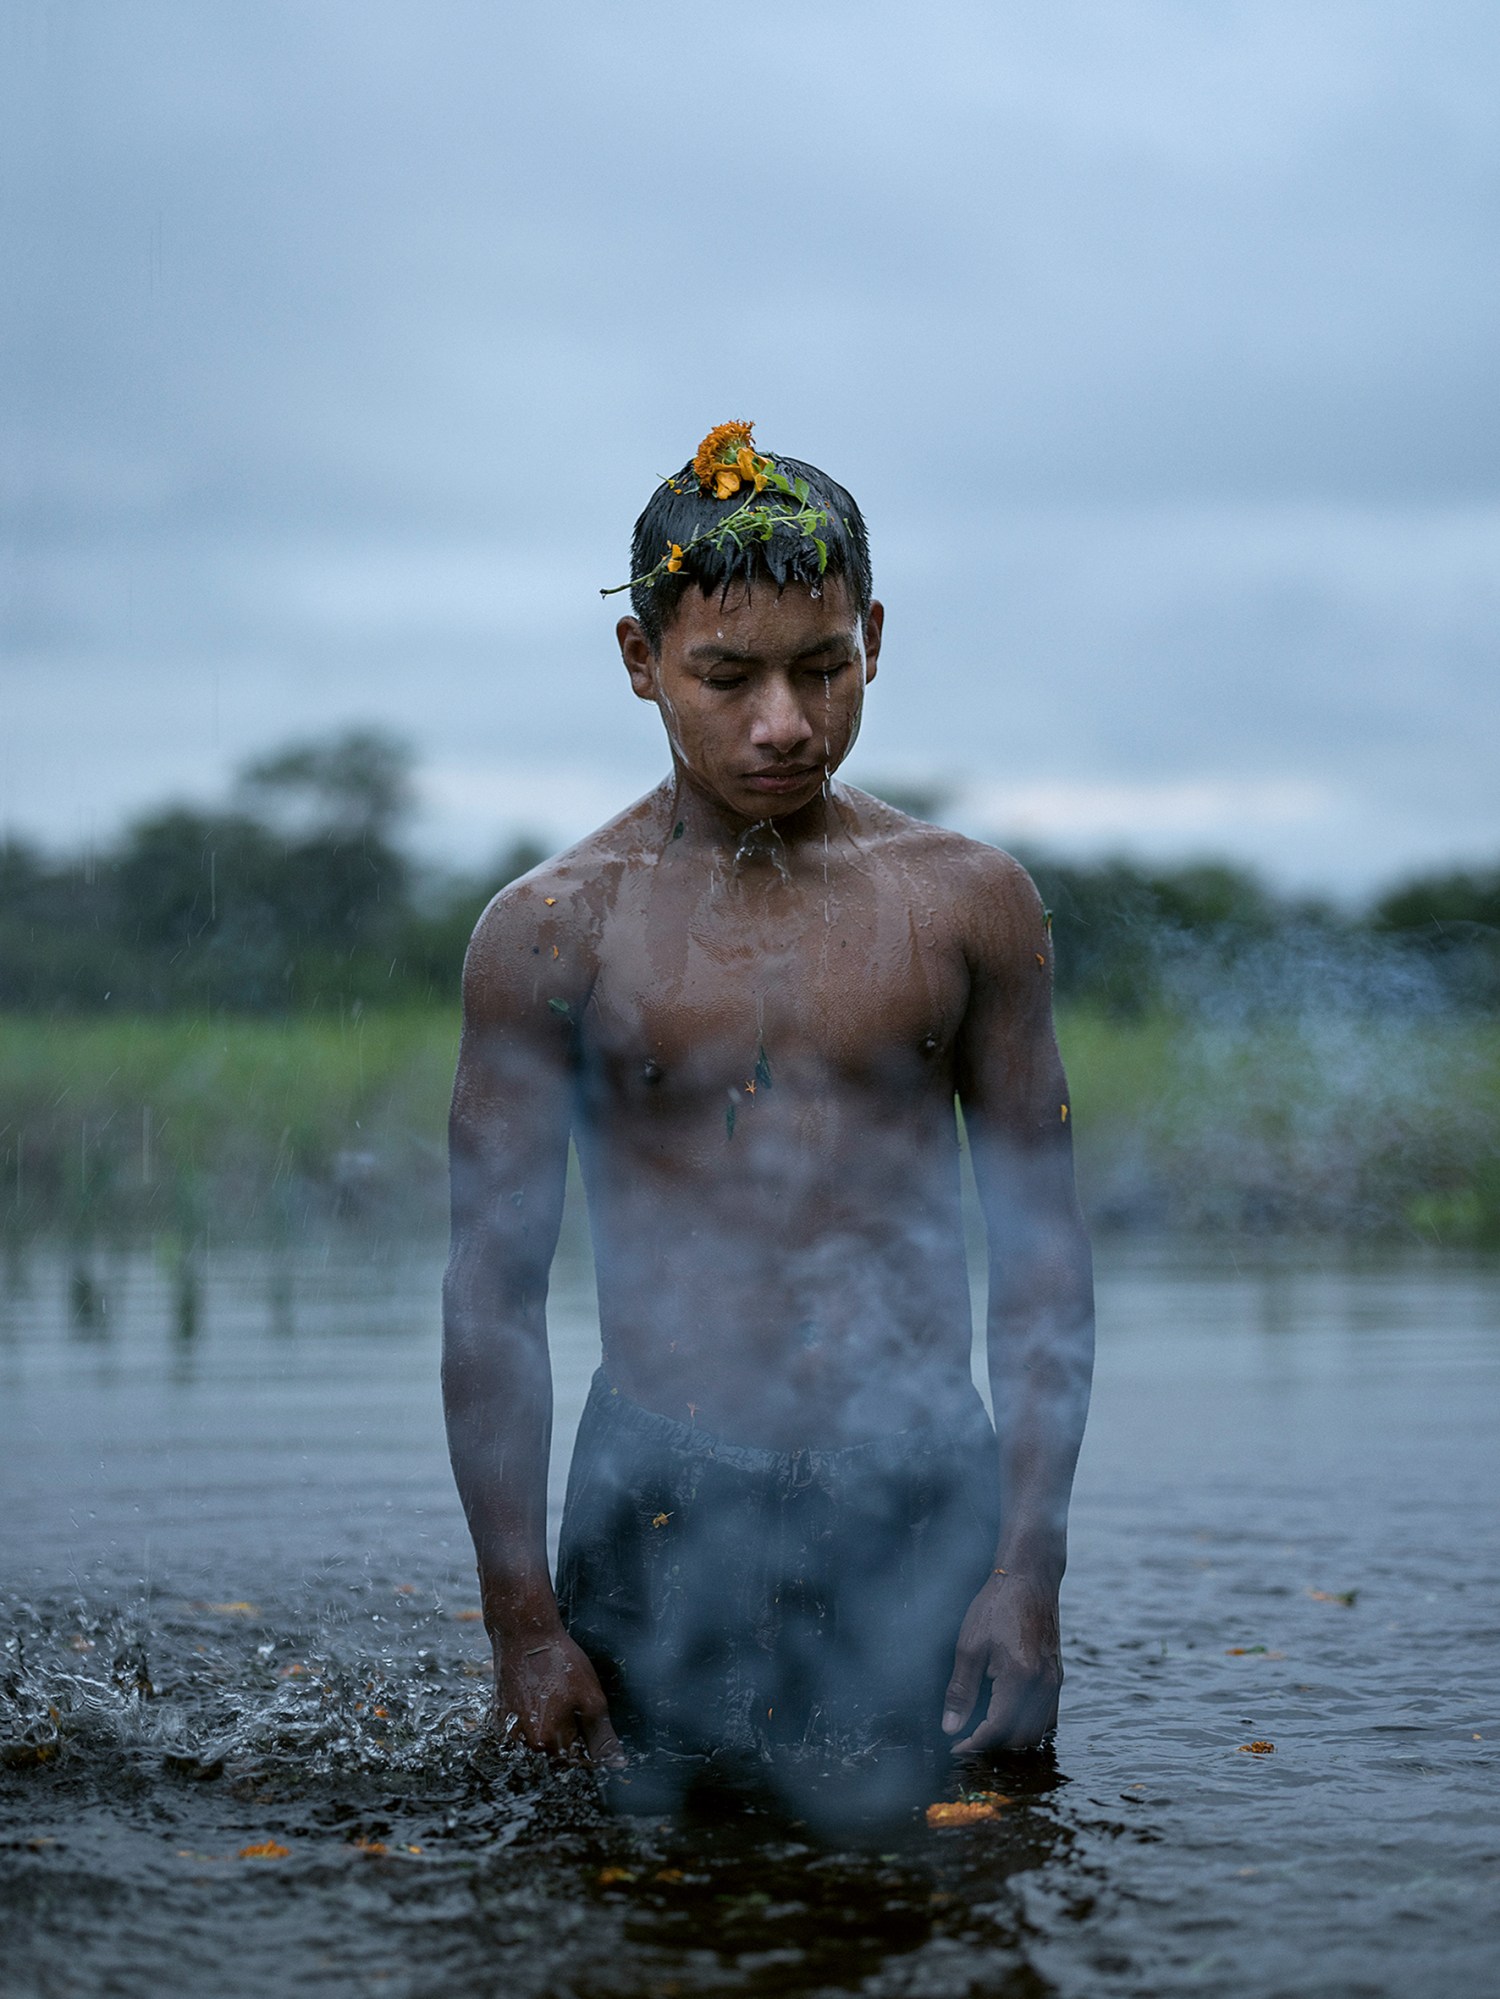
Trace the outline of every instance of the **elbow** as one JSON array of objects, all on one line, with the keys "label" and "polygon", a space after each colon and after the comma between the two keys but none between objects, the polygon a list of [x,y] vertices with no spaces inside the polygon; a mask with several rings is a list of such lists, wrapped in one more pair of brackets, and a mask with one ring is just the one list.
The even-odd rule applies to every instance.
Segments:
[{"label": "elbow", "polygon": [[511,1269],[483,1269],[466,1260],[450,1259],[442,1290],[443,1329],[441,1375],[444,1400],[449,1409],[472,1393],[490,1393],[501,1383],[520,1385],[548,1371],[545,1279]]}]

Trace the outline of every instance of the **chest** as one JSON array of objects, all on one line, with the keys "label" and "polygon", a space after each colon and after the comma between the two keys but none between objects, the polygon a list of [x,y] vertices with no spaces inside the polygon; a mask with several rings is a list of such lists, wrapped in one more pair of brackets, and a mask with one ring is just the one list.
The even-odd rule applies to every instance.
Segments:
[{"label": "chest", "polygon": [[667,889],[626,901],[610,916],[586,1024],[585,1042],[595,1073],[632,1093],[637,1084],[665,1100],[703,1088],[742,1087],[770,1078],[816,1082],[899,1080],[928,1070],[950,1050],[968,1002],[968,976],[961,948],[939,913],[884,883],[846,878],[836,883],[706,883],[693,892]]}]

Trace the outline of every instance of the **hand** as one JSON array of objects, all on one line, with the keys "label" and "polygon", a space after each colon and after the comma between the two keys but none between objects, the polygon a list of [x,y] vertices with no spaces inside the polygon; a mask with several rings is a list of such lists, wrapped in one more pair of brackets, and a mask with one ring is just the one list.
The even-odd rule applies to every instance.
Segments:
[{"label": "hand", "polygon": [[495,1712],[506,1740],[515,1739],[556,1759],[587,1762],[612,1768],[623,1767],[625,1760],[598,1678],[586,1655],[564,1631],[546,1639],[528,1632],[503,1643],[495,1638]]},{"label": "hand", "polygon": [[1037,1746],[1056,1725],[1062,1678],[1057,1593],[1018,1573],[995,1573],[975,1598],[964,1618],[956,1649],[954,1670],[945,1696],[942,1726],[945,1734],[956,1735],[973,1712],[982,1678],[990,1679],[991,1694],[985,1718],[968,1737],[952,1746],[954,1756]]}]

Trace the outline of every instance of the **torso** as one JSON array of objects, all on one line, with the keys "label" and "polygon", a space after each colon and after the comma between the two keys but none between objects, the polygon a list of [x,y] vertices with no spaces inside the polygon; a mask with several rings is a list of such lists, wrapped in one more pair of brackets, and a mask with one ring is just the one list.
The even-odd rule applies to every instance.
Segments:
[{"label": "torso", "polygon": [[853,792],[841,791],[836,837],[787,851],[763,835],[735,856],[672,836],[669,794],[656,794],[564,862],[589,903],[590,986],[578,1023],[577,1139],[594,1235],[605,1368],[623,1396],[737,1440],[784,1448],[839,1443],[943,1420],[969,1392],[970,1318],[954,1107],[955,1051],[970,991],[960,898],[954,890],[954,837]]}]

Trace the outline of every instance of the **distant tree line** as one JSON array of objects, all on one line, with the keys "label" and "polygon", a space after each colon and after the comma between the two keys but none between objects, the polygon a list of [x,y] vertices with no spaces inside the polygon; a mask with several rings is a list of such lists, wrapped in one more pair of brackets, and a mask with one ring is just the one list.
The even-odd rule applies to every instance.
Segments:
[{"label": "distant tree line", "polygon": [[109,851],[54,861],[13,838],[0,846],[0,1007],[28,1010],[213,1010],[275,1012],[455,997],[467,939],[489,896],[544,857],[544,850],[521,841],[474,877],[420,867],[402,844],[414,803],[411,752],[396,739],[359,729],[325,742],[298,745],[244,767],[223,810],[176,804],[148,814],[131,824]]},{"label": "distant tree line", "polygon": [[[544,849],[522,840],[475,876],[421,867],[404,845],[414,801],[411,751],[390,736],[359,729],[325,741],[300,744],[245,766],[225,807],[168,806],[136,820],[107,851],[57,860],[14,838],[0,844],[0,1008],[45,1012],[211,1010],[274,1012],[455,998],[467,939],[489,896],[543,858]],[[1213,863],[1158,869],[1122,858],[1089,865],[1022,853],[1052,914],[1059,995],[1127,1014],[1158,1006],[1330,1004],[1384,1007],[1438,1004],[1488,1008],[1500,1003],[1500,867],[1426,875],[1392,888],[1355,913],[1277,895],[1244,869]],[[890,787],[884,795],[921,812],[925,801]]]},{"label": "distant tree line", "polygon": [[1320,899],[1278,896],[1247,870],[1214,861],[1159,869],[1122,859],[1080,865],[1033,853],[1023,856],[1052,915],[1059,992],[1126,1015],[1156,1006],[1246,1014],[1333,1007],[1343,1011],[1420,1011],[1434,1008],[1493,1009],[1500,1001],[1500,869],[1449,871],[1411,878],[1348,912]]}]

